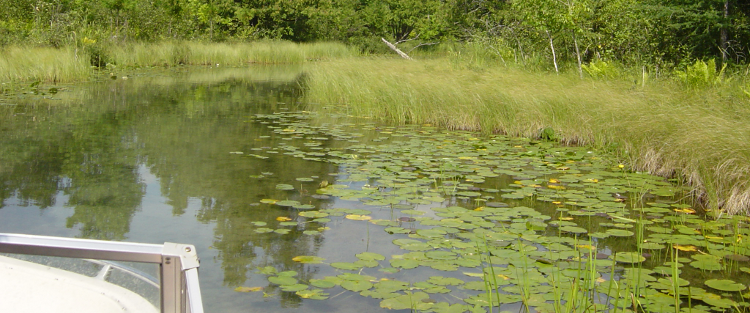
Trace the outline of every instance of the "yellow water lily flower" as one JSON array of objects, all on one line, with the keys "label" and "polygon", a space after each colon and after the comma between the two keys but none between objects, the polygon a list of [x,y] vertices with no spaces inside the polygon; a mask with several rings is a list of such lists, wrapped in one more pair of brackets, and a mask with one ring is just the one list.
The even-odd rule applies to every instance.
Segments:
[{"label": "yellow water lily flower", "polygon": [[263,290],[263,287],[247,287],[241,286],[235,288],[234,291],[239,292],[255,292]]},{"label": "yellow water lily flower", "polygon": [[373,219],[369,216],[365,215],[352,214],[348,214],[350,215],[346,215],[345,218],[351,220],[356,220],[363,221]]},{"label": "yellow water lily flower", "polygon": [[277,216],[276,220],[282,222],[287,221],[291,221],[291,218],[282,216],[278,217]]},{"label": "yellow water lily flower", "polygon": [[679,213],[692,214],[696,213],[696,211],[690,208],[686,208],[682,209],[678,208],[675,208],[674,211]]},{"label": "yellow water lily flower", "polygon": [[697,251],[697,247],[692,245],[678,245],[676,244],[672,247],[678,250],[683,251],[692,252]]}]

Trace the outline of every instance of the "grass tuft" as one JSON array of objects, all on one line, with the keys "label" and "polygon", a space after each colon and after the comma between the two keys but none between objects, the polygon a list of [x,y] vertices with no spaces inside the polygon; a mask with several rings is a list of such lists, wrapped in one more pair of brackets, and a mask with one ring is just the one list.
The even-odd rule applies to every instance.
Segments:
[{"label": "grass tuft", "polygon": [[61,49],[40,47],[36,48],[14,47],[2,47],[0,50],[0,81],[4,82],[15,81],[37,81],[60,82],[72,82],[88,76],[92,72],[88,63],[89,61],[88,56],[81,51],[74,48],[65,48]]}]

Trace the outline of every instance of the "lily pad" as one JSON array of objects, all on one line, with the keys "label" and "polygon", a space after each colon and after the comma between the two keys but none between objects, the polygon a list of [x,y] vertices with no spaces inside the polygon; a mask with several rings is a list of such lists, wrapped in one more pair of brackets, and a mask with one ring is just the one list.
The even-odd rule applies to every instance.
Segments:
[{"label": "lily pad", "polygon": [[336,286],[336,283],[332,281],[323,279],[310,279],[310,281],[309,281],[311,285],[320,288],[331,288]]},{"label": "lily pad", "polygon": [[618,262],[625,263],[640,263],[646,260],[646,258],[640,254],[636,252],[619,252],[614,255],[609,257],[611,258]]},{"label": "lily pad", "polygon": [[354,263],[342,262],[335,262],[330,264],[332,267],[345,270],[358,270],[362,268],[363,266],[359,264]]},{"label": "lily pad", "polygon": [[450,285],[461,285],[465,283],[465,282],[459,279],[451,277],[433,276],[428,279],[428,282],[437,285],[445,286]]},{"label": "lily pad", "polygon": [[323,292],[323,290],[319,289],[312,289],[310,290],[301,290],[296,292],[296,294],[302,298],[306,299],[323,300],[328,299],[329,295],[328,293]]},{"label": "lily pad", "polygon": [[634,235],[635,234],[631,231],[626,230],[622,229],[608,229],[606,232],[608,235],[616,237],[629,237]]},{"label": "lily pad", "polygon": [[276,189],[281,190],[294,190],[294,187],[292,185],[288,184],[277,184],[276,187]]},{"label": "lily pad", "polygon": [[710,255],[697,254],[697,255],[690,256],[696,261],[691,262],[690,265],[696,268],[703,270],[711,271],[715,271],[723,269],[721,262],[721,258],[716,256]]},{"label": "lily pad", "polygon": [[433,303],[422,301],[430,298],[426,292],[415,292],[417,293],[406,292],[406,294],[395,297],[381,301],[380,306],[382,308],[397,310],[401,310],[408,309],[417,311],[421,311],[426,310],[432,307]]},{"label": "lily pad", "polygon": [[297,279],[293,277],[289,276],[270,276],[272,277],[268,277],[268,281],[275,284],[280,285],[293,285],[298,283]]},{"label": "lily pad", "polygon": [[345,216],[346,219],[361,221],[367,220],[371,220],[372,218],[371,216],[354,214],[350,214]]},{"label": "lily pad", "polygon": [[569,232],[575,234],[581,234],[589,232],[585,229],[580,227],[570,226],[564,226],[559,229],[562,231]]},{"label": "lily pad", "polygon": [[728,292],[741,291],[747,288],[746,286],[740,283],[735,282],[731,280],[723,279],[712,279],[705,281],[706,286],[719,290]]},{"label": "lily pad", "polygon": [[281,285],[281,289],[284,291],[291,292],[295,292],[303,290],[308,289],[308,285],[302,284],[294,284],[290,285]]},{"label": "lily pad", "polygon": [[297,256],[292,259],[293,261],[301,263],[310,264],[314,264],[321,263],[326,259],[316,256]]},{"label": "lily pad", "polygon": [[345,281],[341,283],[341,287],[348,290],[355,292],[360,292],[369,289],[374,285],[368,281],[360,280],[356,281]]},{"label": "lily pad", "polygon": [[375,253],[369,252],[364,252],[354,255],[361,260],[385,260],[385,258],[383,255]]},{"label": "lily pad", "polygon": [[395,268],[411,269],[416,268],[419,266],[419,262],[415,260],[411,259],[391,259],[390,261],[390,265]]}]

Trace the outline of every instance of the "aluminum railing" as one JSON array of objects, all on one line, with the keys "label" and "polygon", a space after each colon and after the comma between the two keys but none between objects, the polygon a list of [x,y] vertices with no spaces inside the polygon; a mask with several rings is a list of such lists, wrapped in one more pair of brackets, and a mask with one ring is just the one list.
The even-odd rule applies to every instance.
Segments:
[{"label": "aluminum railing", "polygon": [[150,244],[94,240],[18,234],[6,234],[0,233],[0,253],[7,253],[100,260],[138,262],[158,264],[160,273],[160,283],[161,313],[203,313],[203,308],[199,285],[198,274],[199,262],[194,245],[171,243],[167,242],[163,244]]}]

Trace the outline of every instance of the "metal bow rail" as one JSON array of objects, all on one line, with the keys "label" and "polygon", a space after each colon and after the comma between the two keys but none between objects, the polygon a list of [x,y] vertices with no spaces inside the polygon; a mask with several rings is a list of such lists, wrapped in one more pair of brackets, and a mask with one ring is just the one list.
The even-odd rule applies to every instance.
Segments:
[{"label": "metal bow rail", "polygon": [[199,260],[193,245],[172,243],[154,244],[133,243],[58,237],[0,233],[0,253],[7,253],[100,260],[138,262],[158,264],[160,273],[160,283],[161,313],[203,313],[203,309],[198,277]]}]

